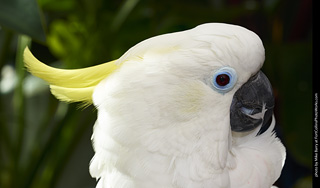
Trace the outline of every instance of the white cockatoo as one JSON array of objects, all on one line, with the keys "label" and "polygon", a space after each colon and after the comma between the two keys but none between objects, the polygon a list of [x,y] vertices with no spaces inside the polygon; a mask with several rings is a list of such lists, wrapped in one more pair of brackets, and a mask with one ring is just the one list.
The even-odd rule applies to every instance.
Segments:
[{"label": "white cockatoo", "polygon": [[[285,148],[273,131],[275,123],[272,113],[274,102],[271,86],[267,78],[260,70],[264,62],[265,54],[262,42],[256,34],[240,26],[218,23],[207,23],[185,31],[161,35],[142,41],[130,49],[117,60],[92,67],[82,69],[66,70],[49,67],[39,61],[26,49],[24,55],[26,66],[31,73],[49,82],[52,92],[58,99],[68,102],[83,102],[87,105],[93,103],[99,113],[93,130],[92,141],[95,153],[90,165],[90,174],[98,180],[97,187],[104,188],[270,188],[279,177],[286,157]],[[267,129],[261,132],[261,128]]]}]

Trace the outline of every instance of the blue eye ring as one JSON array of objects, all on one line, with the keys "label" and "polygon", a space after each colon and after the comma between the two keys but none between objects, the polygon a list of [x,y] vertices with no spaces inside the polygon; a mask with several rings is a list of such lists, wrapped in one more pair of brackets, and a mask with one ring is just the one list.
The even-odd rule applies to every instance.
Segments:
[{"label": "blue eye ring", "polygon": [[233,68],[229,67],[223,67],[214,72],[212,79],[213,86],[215,90],[221,93],[225,93],[229,91],[233,88],[237,81],[237,74],[235,70]]}]

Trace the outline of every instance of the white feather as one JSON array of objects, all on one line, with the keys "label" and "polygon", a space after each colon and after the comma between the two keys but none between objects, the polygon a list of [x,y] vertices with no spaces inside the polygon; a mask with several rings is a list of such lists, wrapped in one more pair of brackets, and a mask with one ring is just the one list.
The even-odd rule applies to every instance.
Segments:
[{"label": "white feather", "polygon": [[[251,134],[245,135],[233,135],[230,129],[229,110],[233,95],[237,89],[262,67],[264,59],[264,49],[261,41],[257,35],[250,31],[241,27],[227,24],[205,24],[187,31],[158,36],[142,42],[133,47],[117,61],[123,64],[116,73],[112,74],[97,86],[93,95],[93,101],[98,110],[98,118],[94,128],[92,139],[95,151],[95,155],[90,165],[90,174],[99,180],[97,187],[109,188],[113,187],[120,188],[184,188],[243,187],[270,187],[279,176],[284,160],[284,149],[281,143],[270,130],[257,137]],[[238,79],[236,86],[229,93],[222,94],[213,90],[211,85],[212,73],[222,66],[231,66],[237,71]],[[247,170],[253,173],[248,175]]]},{"label": "white feather", "polygon": [[285,148],[280,141],[275,135],[273,131],[275,124],[275,120],[273,116],[272,122],[270,126],[265,132],[258,136],[256,136],[261,127],[257,127],[256,129],[245,135],[240,133],[233,133],[233,144],[231,152],[232,157],[236,160],[236,166],[230,170],[230,175],[232,188],[233,187],[245,188],[250,187],[269,188],[279,177],[286,158]]}]

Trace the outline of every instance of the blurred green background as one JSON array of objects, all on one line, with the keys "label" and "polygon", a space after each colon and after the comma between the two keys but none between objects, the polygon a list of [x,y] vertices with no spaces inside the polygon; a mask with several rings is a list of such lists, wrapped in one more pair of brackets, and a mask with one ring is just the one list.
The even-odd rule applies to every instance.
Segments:
[{"label": "blurred green background", "polygon": [[264,42],[266,53],[266,60],[263,70],[269,78],[273,86],[276,99],[275,111],[277,122],[276,131],[286,147],[288,156],[282,175],[276,184],[282,188],[311,188],[312,148],[312,31],[312,0],[163,0],[159,1],[155,0],[0,0],[0,69],[1,73],[0,92],[0,188],[7,188],[44,188],[85,188],[94,187],[96,183],[89,175],[88,168],[90,160],[93,155],[90,138],[96,115],[94,108],[79,109],[79,105],[60,103],[50,94],[48,86],[44,82],[25,71],[22,60],[22,51],[27,44],[33,53],[42,61],[52,66],[66,68],[80,68],[98,64],[118,58],[133,45],[143,40],[156,35],[189,29],[206,22],[221,22],[238,24],[256,32]]}]

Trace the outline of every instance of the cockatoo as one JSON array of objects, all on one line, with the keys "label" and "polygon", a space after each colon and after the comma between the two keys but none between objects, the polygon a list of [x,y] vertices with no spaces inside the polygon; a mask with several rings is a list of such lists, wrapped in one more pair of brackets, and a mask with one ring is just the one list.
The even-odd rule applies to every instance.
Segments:
[{"label": "cockatoo", "polygon": [[[97,108],[98,115],[93,130],[92,141],[95,153],[90,165],[90,174],[98,180],[97,188],[264,188],[270,188],[279,177],[283,168],[286,155],[285,148],[273,131],[275,124],[272,110],[274,103],[271,85],[267,78],[260,70],[265,58],[263,43],[255,33],[240,26],[220,23],[207,23],[185,31],[156,36],[143,41],[132,47],[117,60],[84,69],[66,70],[49,67],[36,59],[27,48],[24,53],[25,65],[32,74],[46,80],[50,85],[51,91],[60,101],[73,102],[83,102],[87,105],[92,104]],[[265,128],[264,133],[260,128]]]}]

